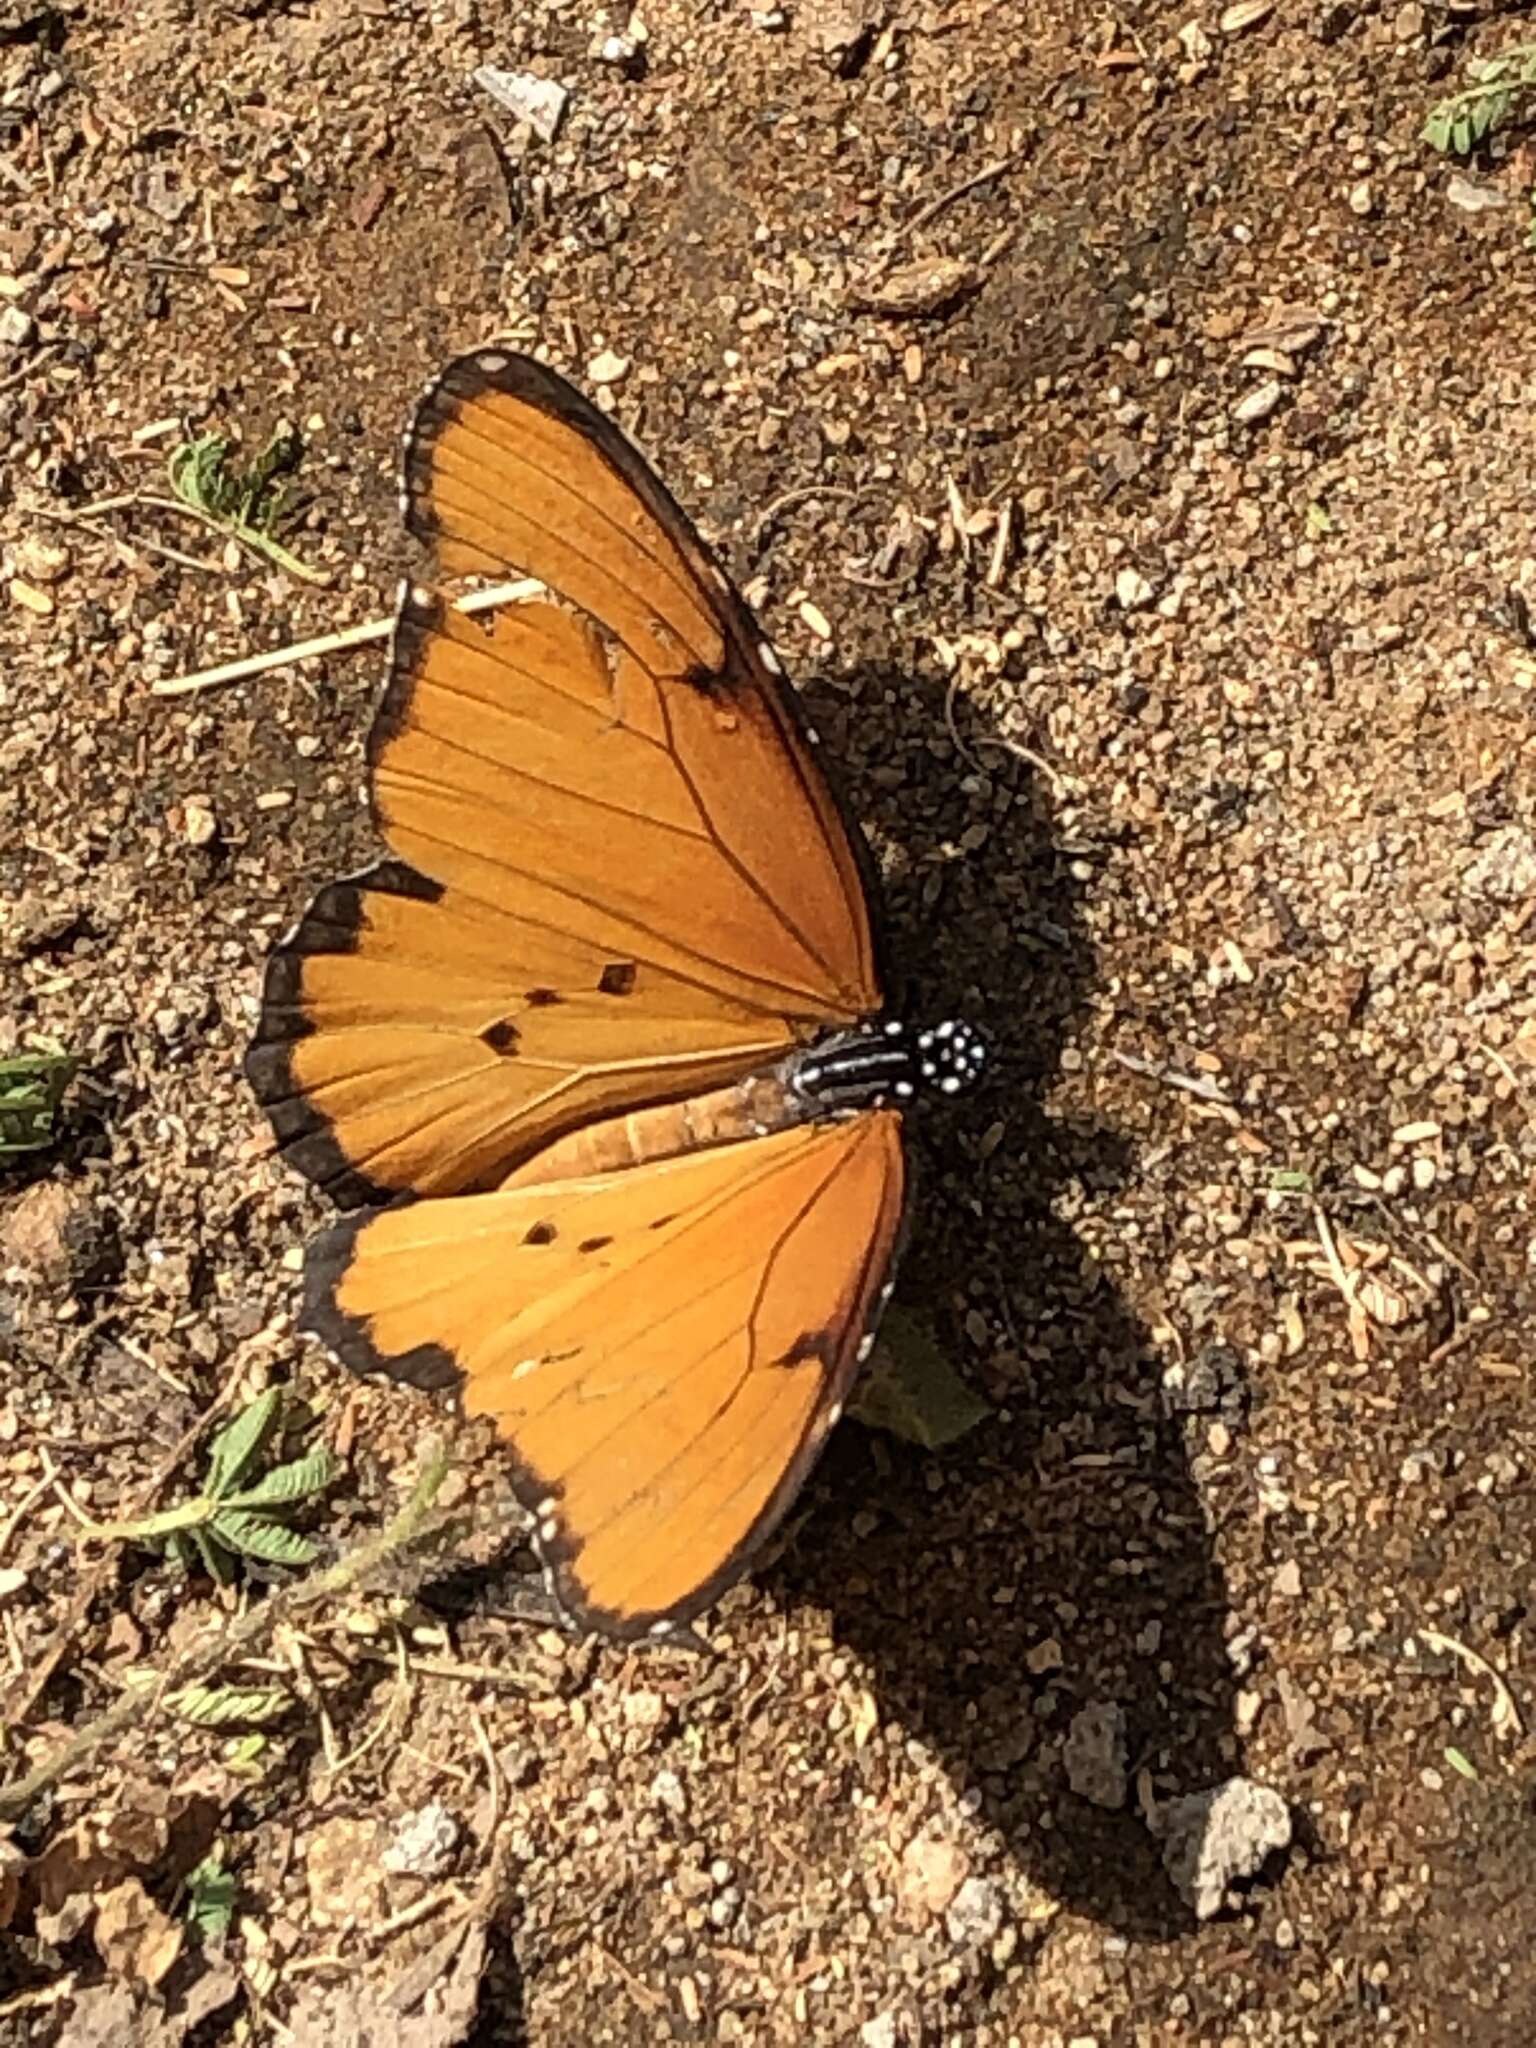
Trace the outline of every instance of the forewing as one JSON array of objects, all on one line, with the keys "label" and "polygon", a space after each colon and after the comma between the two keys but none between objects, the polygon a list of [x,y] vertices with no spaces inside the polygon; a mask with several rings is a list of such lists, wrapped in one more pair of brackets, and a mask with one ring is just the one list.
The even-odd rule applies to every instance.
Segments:
[{"label": "forewing", "polygon": [[526,573],[583,613],[612,648],[617,696],[638,698],[640,718],[667,744],[730,862],[768,899],[788,935],[823,965],[823,998],[842,1015],[872,1015],[883,1003],[869,908],[874,886],[864,849],[822,773],[778,663],[733,587],[658,477],[611,420],[559,375],[527,357],[484,349],[451,363],[425,395],[405,445],[405,501],[408,524],[429,544],[444,575]]},{"label": "forewing", "polygon": [[624,1111],[641,1091],[652,1102],[698,1093],[773,1060],[795,1042],[793,1028],[781,1017],[731,1001],[675,973],[433,882],[400,862],[386,862],[358,877],[326,886],[295,931],[269,958],[260,1024],[246,1059],[246,1073],[272,1120],[284,1157],[345,1207],[384,1202],[400,1190],[431,1195],[495,1188],[512,1166],[575,1125]]},{"label": "forewing", "polygon": [[485,1189],[554,1138],[588,1121],[702,1092],[767,1065],[795,1045],[881,1009],[861,857],[744,609],[658,481],[616,429],[549,370],[512,355],[485,352],[452,365],[422,403],[406,449],[406,497],[411,524],[434,540],[444,572],[526,570],[559,596],[469,618],[424,589],[402,592],[387,688],[368,748],[374,812],[396,859],[322,893],[271,960],[249,1073],[289,1160],[345,1203]]}]

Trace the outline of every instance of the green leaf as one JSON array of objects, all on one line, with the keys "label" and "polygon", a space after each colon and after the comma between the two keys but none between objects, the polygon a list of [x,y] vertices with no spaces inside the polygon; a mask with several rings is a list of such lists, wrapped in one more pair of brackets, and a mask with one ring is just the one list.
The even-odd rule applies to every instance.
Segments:
[{"label": "green leaf", "polygon": [[186,1918],[203,1940],[224,1935],[232,1925],[237,1886],[234,1875],[223,1867],[221,1850],[215,1849],[186,1876]]},{"label": "green leaf", "polygon": [[991,1408],[967,1386],[936,1339],[926,1319],[901,1310],[888,1311],[871,1365],[849,1403],[849,1412],[867,1426],[879,1428],[931,1451],[955,1442],[991,1414]]},{"label": "green leaf", "polygon": [[276,1417],[282,1398],[282,1388],[273,1386],[255,1398],[218,1434],[211,1445],[206,1490],[213,1498],[221,1498],[229,1493],[261,1447]]},{"label": "green leaf", "polygon": [[231,1585],[237,1576],[232,1556],[207,1529],[196,1527],[187,1532],[207,1574],[219,1586]]},{"label": "green leaf", "polygon": [[1505,125],[1513,112],[1516,89],[1528,87],[1530,81],[1521,77],[1507,84],[1489,78],[1468,90],[1437,103],[1426,116],[1420,138],[1441,153],[1467,157],[1494,132]]},{"label": "green leaf", "polygon": [[227,1742],[222,1756],[227,1769],[246,1776],[259,1775],[262,1767],[260,1760],[270,1746],[269,1738],[257,1730]]},{"label": "green leaf", "polygon": [[280,1717],[291,1709],[293,1703],[291,1694],[282,1687],[246,1687],[192,1685],[168,1695],[167,1705],[183,1719],[195,1725],[216,1728],[242,1723],[264,1724]]},{"label": "green leaf", "polygon": [[1425,122],[1421,134],[1421,139],[1441,153],[1449,153],[1452,146],[1451,140],[1453,115],[1447,105],[1441,104],[1432,109]]},{"label": "green leaf", "polygon": [[300,1566],[312,1562],[316,1547],[307,1537],[256,1513],[234,1510],[217,1512],[209,1526],[218,1540],[240,1555],[283,1565]]},{"label": "green leaf", "polygon": [[222,1504],[230,1509],[288,1504],[301,1501],[322,1492],[335,1477],[335,1462],[327,1450],[322,1447],[295,1461],[276,1467],[267,1473],[253,1486],[238,1493],[221,1496]]},{"label": "green leaf", "polygon": [[1479,1781],[1480,1775],[1476,1767],[1459,1748],[1447,1747],[1444,1753],[1447,1761],[1461,1776],[1474,1782]]},{"label": "green leaf", "polygon": [[176,447],[168,460],[168,480],[175,496],[214,527],[229,532],[243,545],[305,581],[324,582],[327,577],[298,560],[274,537],[283,517],[289,478],[302,458],[302,443],[291,428],[280,429],[246,471],[237,470],[231,459],[231,441],[218,433],[206,433]]},{"label": "green leaf", "polygon": [[75,1062],[66,1054],[42,1052],[16,1055],[0,1061],[0,1157],[41,1149],[53,1142],[55,1114],[75,1069]]}]

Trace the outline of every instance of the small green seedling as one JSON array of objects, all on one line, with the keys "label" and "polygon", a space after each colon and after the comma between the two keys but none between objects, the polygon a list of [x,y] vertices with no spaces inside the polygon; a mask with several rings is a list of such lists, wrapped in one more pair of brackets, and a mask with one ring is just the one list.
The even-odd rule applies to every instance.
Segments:
[{"label": "small green seedling", "polygon": [[230,1582],[239,1558],[296,1567],[308,1565],[316,1555],[313,1542],[280,1519],[285,1513],[322,1494],[335,1476],[334,1460],[323,1446],[294,1461],[272,1467],[247,1484],[278,1418],[284,1390],[274,1386],[253,1400],[213,1439],[202,1492],[185,1503],[135,1521],[84,1524],[89,1534],[98,1539],[163,1544],[168,1554],[186,1564],[196,1558],[219,1584]]},{"label": "small green seedling", "polygon": [[293,429],[283,426],[275,432],[260,455],[243,471],[233,464],[229,437],[215,433],[203,434],[179,445],[169,457],[168,478],[174,495],[213,527],[233,535],[242,545],[301,580],[321,584],[327,578],[298,559],[275,538],[287,508],[289,485],[301,457],[303,447]]},{"label": "small green seedling", "polygon": [[237,1884],[235,1877],[224,1865],[222,1846],[216,1846],[185,1878],[185,1916],[202,1941],[217,1940],[227,1934],[233,1923]]},{"label": "small green seedling", "polygon": [[1443,153],[1466,158],[1517,114],[1529,111],[1521,102],[1536,88],[1536,42],[1515,45],[1470,67],[1473,85],[1437,103],[1430,112],[1421,131],[1423,141]]},{"label": "small green seedling", "polygon": [[897,1308],[886,1312],[870,1370],[857,1385],[848,1405],[848,1413],[867,1427],[877,1428],[932,1452],[949,1446],[989,1417],[993,1410],[964,1383],[925,1316]]},{"label": "small green seedling", "polygon": [[65,1053],[33,1052],[0,1059],[0,1159],[45,1148],[54,1141],[56,1115],[64,1093],[75,1071],[75,1062]]}]

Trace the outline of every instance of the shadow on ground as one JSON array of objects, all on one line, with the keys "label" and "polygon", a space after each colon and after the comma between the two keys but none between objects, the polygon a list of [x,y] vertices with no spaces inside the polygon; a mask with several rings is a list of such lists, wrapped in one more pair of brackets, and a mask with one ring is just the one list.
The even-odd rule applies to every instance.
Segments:
[{"label": "shadow on ground", "polygon": [[[1223,1649],[1224,1589],[1186,1463],[1182,1420],[1165,1412],[1160,1361],[1143,1330],[1060,1212],[1115,1186],[1122,1167],[1115,1139],[1092,1123],[1043,1114],[1041,1098],[1094,984],[1094,962],[1080,914],[1081,871],[1109,849],[1073,843],[1069,854],[1043,779],[962,706],[959,739],[993,784],[987,843],[953,855],[976,804],[960,785],[971,769],[931,746],[948,729],[943,681],[864,675],[852,716],[881,732],[880,759],[906,769],[895,793],[859,790],[859,810],[907,856],[888,903],[892,949],[915,980],[907,1005],[931,1017],[960,1009],[988,1032],[994,1055],[986,1083],[962,1103],[914,1121],[920,1197],[896,1299],[937,1313],[946,1348],[995,1407],[993,1416],[941,1455],[851,1427],[839,1431],[794,1538],[765,1579],[778,1599],[823,1604],[872,1674],[881,1714],[927,1744],[1003,1837],[1029,1879],[1112,1929],[1144,1938],[1170,1938],[1191,1924],[1137,1812],[1107,1813],[1068,1790],[1061,1747],[1071,1719],[1090,1700],[1118,1702],[1127,1716],[1132,1772],[1147,1769],[1160,1796],[1205,1785],[1230,1770],[1231,1668]],[[850,714],[813,701],[835,758]],[[964,1335],[978,1311],[988,1334],[981,1346]],[[1001,1142],[984,1158],[983,1133],[1001,1124]]]}]

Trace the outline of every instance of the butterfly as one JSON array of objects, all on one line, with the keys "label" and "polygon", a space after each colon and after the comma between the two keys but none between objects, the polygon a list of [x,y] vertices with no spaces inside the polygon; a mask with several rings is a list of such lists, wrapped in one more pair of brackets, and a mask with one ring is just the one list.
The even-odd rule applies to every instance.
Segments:
[{"label": "butterfly", "polygon": [[[247,1072],[287,1160],[352,1212],[318,1238],[307,1257],[301,1322],[351,1368],[458,1392],[465,1413],[495,1418],[553,1595],[573,1625],[624,1640],[681,1629],[716,1599],[785,1514],[843,1407],[888,1291],[907,1201],[902,1117],[920,1091],[957,1092],[981,1071],[983,1042],[963,1023],[915,1032],[887,1013],[875,874],[863,839],[834,796],[778,659],[683,512],[617,426],[562,377],[533,359],[492,347],[452,361],[424,395],[406,437],[402,499],[407,526],[429,548],[436,584],[401,590],[384,691],[366,754],[372,811],[390,857],[324,889],[270,957]],[[470,617],[442,595],[442,582],[515,573],[543,586],[538,597]]]}]

